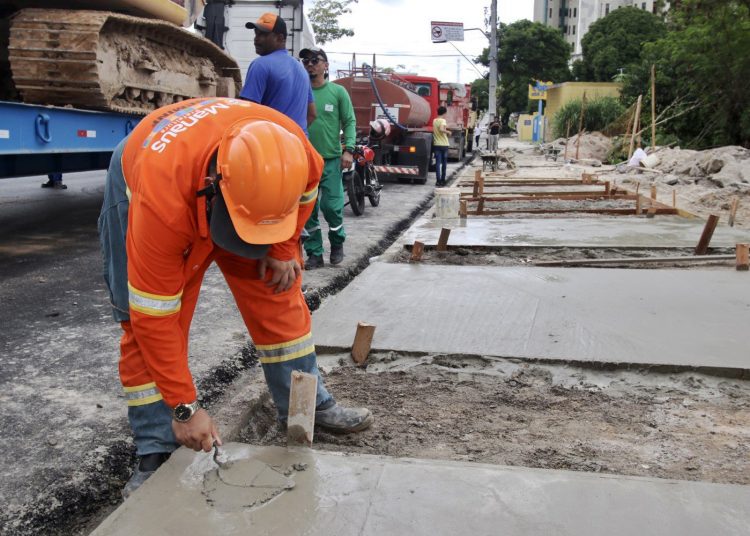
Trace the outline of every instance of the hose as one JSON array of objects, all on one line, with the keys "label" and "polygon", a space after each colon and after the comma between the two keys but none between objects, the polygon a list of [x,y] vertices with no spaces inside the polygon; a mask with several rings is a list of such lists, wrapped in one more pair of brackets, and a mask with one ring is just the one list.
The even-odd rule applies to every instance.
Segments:
[{"label": "hose", "polygon": [[402,125],[395,120],[383,102],[378,90],[376,84],[372,68],[364,62],[362,66],[366,72],[370,80],[373,91],[376,98],[383,111],[390,122],[404,131],[408,130],[407,126]]}]

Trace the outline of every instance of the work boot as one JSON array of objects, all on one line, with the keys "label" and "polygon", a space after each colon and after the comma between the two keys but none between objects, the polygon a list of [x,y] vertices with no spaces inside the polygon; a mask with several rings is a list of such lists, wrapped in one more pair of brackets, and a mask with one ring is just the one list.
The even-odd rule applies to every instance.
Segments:
[{"label": "work boot", "polygon": [[339,244],[339,245],[331,245],[330,261],[331,265],[336,265],[340,264],[343,260],[344,256],[343,245]]},{"label": "work boot", "polygon": [[41,184],[41,187],[44,188],[63,189],[67,189],[67,185],[64,184],[60,181],[55,181],[49,180],[45,183]]},{"label": "work boot", "polygon": [[367,429],[373,423],[374,419],[370,411],[366,408],[346,408],[335,403],[331,407],[316,411],[315,416],[315,424],[320,426],[330,431],[343,433],[358,432]]},{"label": "work boot", "polygon": [[154,453],[140,457],[138,465],[129,480],[126,484],[122,491],[122,496],[125,501],[134,492],[165,462],[169,459],[172,453]]},{"label": "work boot", "polygon": [[309,255],[305,263],[305,269],[310,270],[323,267],[324,263],[323,256],[321,255]]}]

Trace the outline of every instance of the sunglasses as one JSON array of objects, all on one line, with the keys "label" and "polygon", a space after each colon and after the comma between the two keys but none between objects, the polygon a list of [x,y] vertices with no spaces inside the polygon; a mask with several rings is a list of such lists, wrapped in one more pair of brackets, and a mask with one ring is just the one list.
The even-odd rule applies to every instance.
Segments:
[{"label": "sunglasses", "polygon": [[316,65],[322,61],[321,58],[316,57],[314,58],[308,58],[302,59],[302,63],[305,65],[311,65],[315,66]]}]

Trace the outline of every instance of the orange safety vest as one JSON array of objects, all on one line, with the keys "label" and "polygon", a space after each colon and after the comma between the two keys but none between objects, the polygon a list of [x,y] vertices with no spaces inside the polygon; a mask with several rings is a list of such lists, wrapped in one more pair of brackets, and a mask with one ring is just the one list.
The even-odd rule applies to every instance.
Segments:
[{"label": "orange safety vest", "polygon": [[170,406],[195,400],[196,394],[187,360],[187,326],[180,324],[181,295],[186,283],[206,261],[214,249],[208,226],[205,197],[195,195],[203,187],[208,164],[227,128],[242,118],[266,119],[282,126],[302,140],[308,154],[309,172],[307,187],[301,198],[296,232],[289,240],[271,246],[268,255],[279,260],[295,259],[299,253],[299,235],[314,206],[324,162],[298,125],[285,115],[263,105],[235,99],[210,98],[188,100],[158,109],[142,120],[132,133],[123,152],[121,163],[130,201],[126,243],[129,298],[131,325],[140,351],[159,392]]}]

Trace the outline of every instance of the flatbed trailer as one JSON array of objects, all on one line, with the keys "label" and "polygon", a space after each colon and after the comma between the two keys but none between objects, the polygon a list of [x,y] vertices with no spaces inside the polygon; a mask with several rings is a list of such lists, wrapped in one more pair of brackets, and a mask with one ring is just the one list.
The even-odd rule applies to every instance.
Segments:
[{"label": "flatbed trailer", "polygon": [[111,112],[100,112],[61,107],[31,105],[14,102],[0,101],[0,178],[86,171],[107,168],[113,151],[117,144],[133,130],[142,117]]}]

